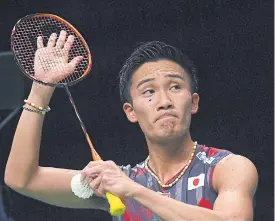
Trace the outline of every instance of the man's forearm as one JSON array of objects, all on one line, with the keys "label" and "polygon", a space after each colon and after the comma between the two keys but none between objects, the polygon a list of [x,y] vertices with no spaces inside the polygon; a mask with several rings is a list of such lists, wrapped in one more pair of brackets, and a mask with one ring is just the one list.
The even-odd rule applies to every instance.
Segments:
[{"label": "man's forearm", "polygon": [[163,220],[168,221],[175,220],[196,221],[223,221],[222,217],[215,211],[203,208],[197,206],[189,205],[167,197],[163,196],[158,193],[141,186],[136,189],[138,190],[133,193],[132,198],[138,202],[151,211]]},{"label": "man's forearm", "polygon": [[[25,186],[28,182],[31,177],[36,171],[38,167],[39,156],[39,152],[41,139],[41,135],[44,116],[24,110],[23,111],[19,121],[15,134],[14,138],[8,161],[6,166],[5,177],[5,181],[7,185],[17,188],[21,188]],[[38,105],[43,106],[47,106],[49,102],[52,93],[52,89],[47,89],[43,95],[38,94],[33,90],[28,98],[32,102]]]}]

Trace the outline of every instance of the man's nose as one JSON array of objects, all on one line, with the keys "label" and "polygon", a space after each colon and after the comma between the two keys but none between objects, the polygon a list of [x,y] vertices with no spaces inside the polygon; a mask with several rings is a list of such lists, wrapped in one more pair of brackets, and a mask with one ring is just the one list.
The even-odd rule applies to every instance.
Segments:
[{"label": "man's nose", "polygon": [[170,98],[166,92],[164,91],[163,90],[160,94],[159,98],[159,102],[157,108],[157,110],[164,110],[171,109],[173,106],[173,104]]}]

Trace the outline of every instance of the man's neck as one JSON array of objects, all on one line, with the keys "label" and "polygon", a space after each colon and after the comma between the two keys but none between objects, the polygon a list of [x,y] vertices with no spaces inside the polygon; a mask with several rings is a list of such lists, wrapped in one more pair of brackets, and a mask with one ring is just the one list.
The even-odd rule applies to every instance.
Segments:
[{"label": "man's neck", "polygon": [[148,165],[158,177],[163,184],[168,181],[168,180],[179,172],[186,164],[190,158],[193,151],[194,143],[191,138],[189,133],[188,136],[170,141],[166,143],[161,142],[157,142],[151,141],[147,139],[147,141],[149,152],[149,160]]}]

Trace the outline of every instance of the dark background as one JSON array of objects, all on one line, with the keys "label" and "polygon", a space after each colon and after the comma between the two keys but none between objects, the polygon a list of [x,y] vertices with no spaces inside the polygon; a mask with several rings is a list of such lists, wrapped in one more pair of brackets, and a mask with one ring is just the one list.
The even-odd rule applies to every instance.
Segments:
[{"label": "dark background", "polygon": [[[106,160],[114,160],[118,165],[135,164],[147,157],[147,151],[143,136],[138,127],[129,123],[124,115],[118,92],[118,73],[124,61],[130,54],[139,42],[154,40],[160,40],[185,50],[198,66],[200,83],[199,90],[201,99],[199,113],[193,117],[191,132],[194,140],[207,145],[227,149],[237,154],[244,155],[254,162],[259,171],[259,185],[256,197],[255,221],[273,221],[273,187],[274,183],[273,156],[273,38],[273,1],[163,1],[146,1],[66,0],[26,1],[0,0],[0,52],[10,50],[10,33],[17,20],[30,13],[43,12],[56,14],[66,19],[77,28],[88,42],[93,58],[93,67],[89,76],[82,82],[70,88],[84,122],[98,152]],[[41,165],[66,168],[81,169],[91,160],[90,152],[76,117],[64,90],[58,88],[50,104],[52,111],[47,115],[44,128],[41,155]],[[53,207],[25,197],[11,191],[12,206],[9,206],[7,196],[5,202],[15,220],[21,221],[30,220],[50,221],[55,220],[110,220],[107,212],[88,210],[76,210]],[[3,184],[3,173],[19,114],[0,131],[1,180]],[[25,98],[29,91],[31,81],[24,77]],[[13,87],[6,94],[7,100],[12,92]],[[1,111],[2,116],[7,115],[7,111]],[[1,82],[1,87],[6,83]]]}]

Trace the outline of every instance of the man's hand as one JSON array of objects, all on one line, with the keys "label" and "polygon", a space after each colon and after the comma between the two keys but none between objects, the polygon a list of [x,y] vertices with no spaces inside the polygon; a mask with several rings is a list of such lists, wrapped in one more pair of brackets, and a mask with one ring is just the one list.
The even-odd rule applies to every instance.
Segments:
[{"label": "man's hand", "polygon": [[[60,33],[58,38],[56,33],[52,33],[48,41],[47,45],[44,45],[42,36],[37,37],[37,50],[35,54],[34,65],[34,77],[39,80],[45,83],[56,83],[64,79],[74,72],[76,67],[84,57],[80,56],[74,57],[69,63],[69,52],[73,45],[74,41],[74,35],[69,35],[66,41],[67,33],[63,29]],[[30,95],[29,100],[42,106],[48,105],[50,99],[54,90],[54,87],[48,87],[38,83],[34,82]]]},{"label": "man's hand", "polygon": [[121,198],[127,198],[131,197],[131,195],[140,185],[131,180],[113,161],[92,161],[82,170],[81,174],[82,174],[81,178],[89,183],[89,185],[95,192],[98,196],[106,198],[105,193],[109,192]]},{"label": "man's hand", "polygon": [[37,50],[35,54],[34,66],[35,76],[36,78],[45,82],[55,83],[62,80],[71,74],[72,74],[77,65],[78,65],[84,57],[80,56],[74,57],[69,63],[69,52],[73,45],[74,41],[74,35],[69,35],[66,41],[66,37],[67,33],[63,30],[61,30],[58,40],[56,33],[52,33],[49,39],[46,48],[43,44],[43,40],[40,35],[37,39]]}]

